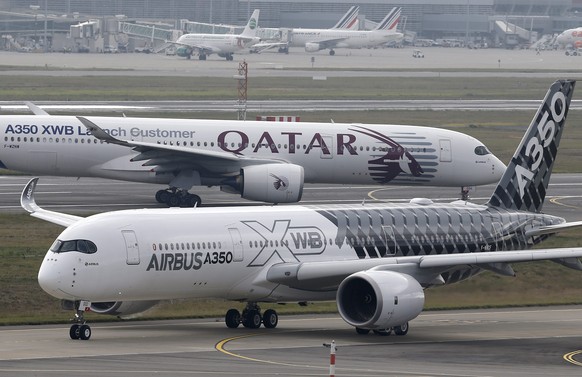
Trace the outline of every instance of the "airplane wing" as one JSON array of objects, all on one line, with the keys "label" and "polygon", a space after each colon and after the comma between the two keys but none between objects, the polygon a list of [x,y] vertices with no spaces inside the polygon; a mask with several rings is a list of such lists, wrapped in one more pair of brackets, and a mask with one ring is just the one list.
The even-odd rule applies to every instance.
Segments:
[{"label": "airplane wing", "polygon": [[311,43],[315,43],[319,44],[321,50],[326,49],[327,49],[336,47],[339,43],[347,39],[348,38],[343,37],[342,38],[338,38],[323,40],[314,41]]},{"label": "airplane wing", "polygon": [[252,51],[256,53],[260,53],[274,48],[287,47],[288,47],[288,43],[286,42],[261,42],[251,46]]},{"label": "airplane wing", "polygon": [[78,116],[78,118],[97,139],[110,143],[119,145],[131,148],[139,154],[131,159],[132,162],[137,161],[144,161],[143,166],[152,166],[152,171],[158,172],[174,171],[188,169],[205,172],[216,175],[225,176],[233,174],[238,174],[241,167],[245,166],[269,163],[287,163],[287,161],[274,159],[266,159],[242,156],[234,153],[183,147],[153,143],[121,140],[113,137],[103,130],[97,125],[86,118]]},{"label": "airplane wing", "polygon": [[21,196],[21,206],[34,217],[62,226],[67,227],[84,218],[80,217],[51,211],[40,208],[36,203],[34,197],[35,191],[39,178],[37,177],[30,180],[23,190]]},{"label": "airplane wing", "polygon": [[25,105],[32,111],[34,115],[50,115],[50,114],[33,103],[31,102],[25,102]]},{"label": "airplane wing", "polygon": [[556,261],[568,267],[577,269],[575,265],[568,263],[582,256],[582,248],[564,248],[510,251],[466,253],[402,257],[384,258],[315,262],[289,263],[282,263],[271,266],[267,271],[266,280],[273,283],[279,283],[294,288],[312,290],[316,287],[322,291],[335,290],[344,279],[354,273],[367,270],[381,270],[399,272],[412,276],[423,286],[443,284],[444,280],[440,274],[452,268],[460,266],[473,266],[500,272],[488,266],[496,266],[500,270],[508,263],[550,260]]}]

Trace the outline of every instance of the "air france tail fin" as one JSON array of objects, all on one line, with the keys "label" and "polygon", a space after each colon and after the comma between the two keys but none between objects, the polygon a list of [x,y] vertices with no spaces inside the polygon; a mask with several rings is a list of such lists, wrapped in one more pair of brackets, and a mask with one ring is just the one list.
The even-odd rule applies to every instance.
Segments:
[{"label": "air france tail fin", "polygon": [[519,210],[533,212],[540,212],[542,208],[566,119],[575,84],[574,80],[561,80],[553,83],[519,145],[506,170],[487,205],[513,210]]},{"label": "air france tail fin", "polygon": [[386,16],[376,27],[374,30],[396,31],[400,19],[402,7],[394,7]]},{"label": "air france tail fin", "polygon": [[255,9],[252,14],[243,31],[240,35],[242,37],[247,37],[251,38],[256,37],[258,27],[259,15],[260,11],[259,9]]},{"label": "air france tail fin", "polygon": [[352,29],[356,27],[358,23],[359,6],[352,6],[342,18],[331,29]]}]

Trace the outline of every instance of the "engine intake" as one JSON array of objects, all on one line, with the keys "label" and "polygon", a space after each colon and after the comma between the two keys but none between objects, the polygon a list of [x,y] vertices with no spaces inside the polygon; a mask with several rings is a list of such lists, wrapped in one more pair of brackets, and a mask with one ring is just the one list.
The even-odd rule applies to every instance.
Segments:
[{"label": "engine intake", "polygon": [[316,52],[322,49],[319,43],[313,42],[307,42],[305,45],[305,51],[308,52]]},{"label": "engine intake", "polygon": [[384,271],[368,270],[349,275],[340,285],[337,292],[337,303],[340,316],[350,325],[365,329],[384,329],[401,325],[418,316],[422,311],[424,304],[424,292],[417,280],[408,275],[391,271]]}]

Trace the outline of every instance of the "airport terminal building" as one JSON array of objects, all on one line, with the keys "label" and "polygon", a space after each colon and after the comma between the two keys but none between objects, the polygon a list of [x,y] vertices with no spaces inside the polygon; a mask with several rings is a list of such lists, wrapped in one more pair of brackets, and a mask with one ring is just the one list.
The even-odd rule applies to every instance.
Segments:
[{"label": "airport terminal building", "polygon": [[[537,36],[560,33],[564,29],[582,26],[582,0],[362,0],[322,0],[318,1],[298,0],[168,0],[164,1],[144,0],[31,0],[27,2],[20,0],[0,0],[0,31],[4,34],[19,32],[39,33],[40,29],[52,31],[66,31],[71,26],[84,20],[99,19],[106,23],[107,18],[123,19],[132,22],[148,20],[158,22],[164,27],[179,29],[182,20],[217,24],[244,25],[254,9],[261,9],[259,26],[274,28],[330,27],[353,5],[360,5],[360,18],[378,22],[395,6],[402,7],[401,29],[423,38],[458,38],[464,40],[490,38],[495,29],[502,34],[522,34],[518,37],[532,40]],[[515,25],[518,30],[509,31],[509,25]]]}]

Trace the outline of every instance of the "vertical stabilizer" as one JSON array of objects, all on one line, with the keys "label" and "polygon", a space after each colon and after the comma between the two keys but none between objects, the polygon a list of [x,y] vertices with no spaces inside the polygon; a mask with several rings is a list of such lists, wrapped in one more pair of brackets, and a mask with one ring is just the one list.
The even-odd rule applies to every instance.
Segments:
[{"label": "vertical stabilizer", "polygon": [[387,15],[377,26],[374,30],[392,31],[396,32],[397,27],[400,19],[402,7],[394,7]]},{"label": "vertical stabilizer", "polygon": [[553,83],[519,145],[506,170],[488,203],[492,206],[513,210],[519,210],[533,212],[541,212],[548,184],[559,146],[575,84],[573,80],[561,80]]},{"label": "vertical stabilizer", "polygon": [[352,29],[356,27],[358,23],[359,6],[352,6],[342,18],[331,29]]},{"label": "vertical stabilizer", "polygon": [[240,36],[245,37],[256,37],[257,33],[259,18],[260,9],[255,9],[252,14],[245,28]]}]

